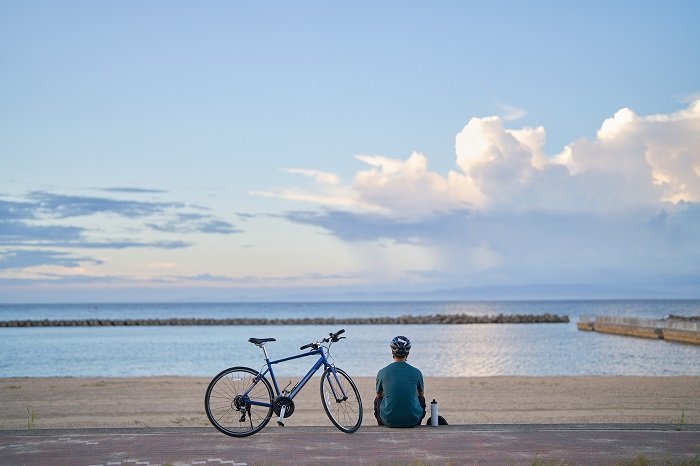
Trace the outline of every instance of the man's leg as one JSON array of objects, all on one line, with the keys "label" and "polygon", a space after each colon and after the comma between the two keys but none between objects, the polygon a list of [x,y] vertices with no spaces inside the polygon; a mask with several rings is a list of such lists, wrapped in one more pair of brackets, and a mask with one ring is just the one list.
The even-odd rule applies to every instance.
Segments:
[{"label": "man's leg", "polygon": [[423,413],[417,424],[418,425],[420,425],[426,414],[426,402],[424,396],[419,396],[418,398],[420,406],[423,408]]},{"label": "man's leg", "polygon": [[378,423],[378,425],[384,425],[381,419],[379,411],[380,409],[380,405],[382,398],[376,397],[374,401],[374,415]]}]

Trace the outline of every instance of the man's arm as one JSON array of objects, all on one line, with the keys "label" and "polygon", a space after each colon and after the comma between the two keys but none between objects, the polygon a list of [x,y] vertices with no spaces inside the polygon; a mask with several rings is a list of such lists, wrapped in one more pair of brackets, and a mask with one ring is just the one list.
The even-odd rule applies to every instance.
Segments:
[{"label": "man's arm", "polygon": [[420,406],[422,407],[425,412],[426,406],[426,404],[424,396],[424,384],[423,379],[421,374],[417,388],[417,393]]},{"label": "man's arm", "polygon": [[382,380],[381,371],[377,374],[376,383],[376,398],[380,400],[383,396],[383,385]]}]

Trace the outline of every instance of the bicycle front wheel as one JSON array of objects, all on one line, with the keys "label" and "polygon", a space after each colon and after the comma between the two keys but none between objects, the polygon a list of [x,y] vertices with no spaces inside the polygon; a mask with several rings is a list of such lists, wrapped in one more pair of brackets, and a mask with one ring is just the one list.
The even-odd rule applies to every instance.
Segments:
[{"label": "bicycle front wheel", "polygon": [[337,375],[337,380],[331,369],[326,369],[321,379],[321,399],[325,411],[332,423],[340,430],[346,433],[353,433],[360,427],[363,415],[361,398],[358,389],[350,377],[342,369],[334,368]]},{"label": "bicycle front wheel", "polygon": [[205,394],[205,408],[207,416],[214,427],[224,434],[236,437],[243,437],[251,435],[262,429],[270,421],[273,410],[273,392],[270,384],[265,377],[259,377],[259,372],[247,367],[233,367],[220,372],[210,383]]}]

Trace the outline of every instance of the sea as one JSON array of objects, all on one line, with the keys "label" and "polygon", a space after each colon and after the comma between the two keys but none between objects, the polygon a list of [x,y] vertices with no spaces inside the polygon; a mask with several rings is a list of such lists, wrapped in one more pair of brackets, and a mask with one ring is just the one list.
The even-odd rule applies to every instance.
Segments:
[{"label": "sea", "polygon": [[[336,365],[353,376],[374,376],[379,369],[391,361],[389,342],[396,335],[405,335],[413,342],[409,362],[420,368],[425,376],[507,376],[647,375],[652,376],[700,375],[700,346],[647,339],[578,331],[575,323],[583,316],[630,316],[648,318],[664,318],[671,314],[686,316],[700,316],[700,300],[555,300],[532,301],[240,303],[0,304],[0,320],[32,319],[231,318],[369,317],[444,314],[496,315],[501,314],[556,314],[569,316],[570,323],[544,324],[397,325],[344,325],[346,338],[330,347]],[[300,354],[299,346],[320,339],[339,328],[322,325],[272,325],[265,326],[56,327],[0,328],[0,377],[122,377],[167,375],[212,377],[225,368],[240,365],[260,369],[264,363],[262,350],[247,342],[249,337],[276,338],[265,346],[272,360]],[[301,376],[312,366],[314,358],[300,358],[274,365],[277,376]]]}]

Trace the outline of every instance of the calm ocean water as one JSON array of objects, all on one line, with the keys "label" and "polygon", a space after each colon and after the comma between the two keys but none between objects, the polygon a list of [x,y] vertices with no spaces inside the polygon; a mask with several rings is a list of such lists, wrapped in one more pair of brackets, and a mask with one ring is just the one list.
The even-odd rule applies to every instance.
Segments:
[{"label": "calm ocean water", "polygon": [[[389,339],[398,334],[407,335],[414,343],[410,361],[421,369],[426,376],[545,375],[700,375],[700,347],[675,343],[577,331],[575,323],[582,314],[662,318],[671,313],[685,316],[700,315],[700,300],[616,300],[612,301],[561,301],[348,303],[108,304],[0,305],[0,320],[31,319],[140,318],[199,317],[219,318],[230,317],[358,317],[463,313],[476,315],[553,313],[570,316],[570,324],[399,325],[345,326],[347,338],[332,347],[336,364],[356,376],[372,376],[390,360]],[[192,327],[0,328],[0,377],[21,376],[118,376],[185,375],[212,376],[231,365],[262,366],[262,351],[247,342],[248,337],[275,337],[277,341],[267,345],[271,357],[278,358],[298,353],[298,347],[338,329],[324,326],[282,326]],[[275,367],[278,374],[302,375],[312,363],[311,358],[291,361]]]}]

